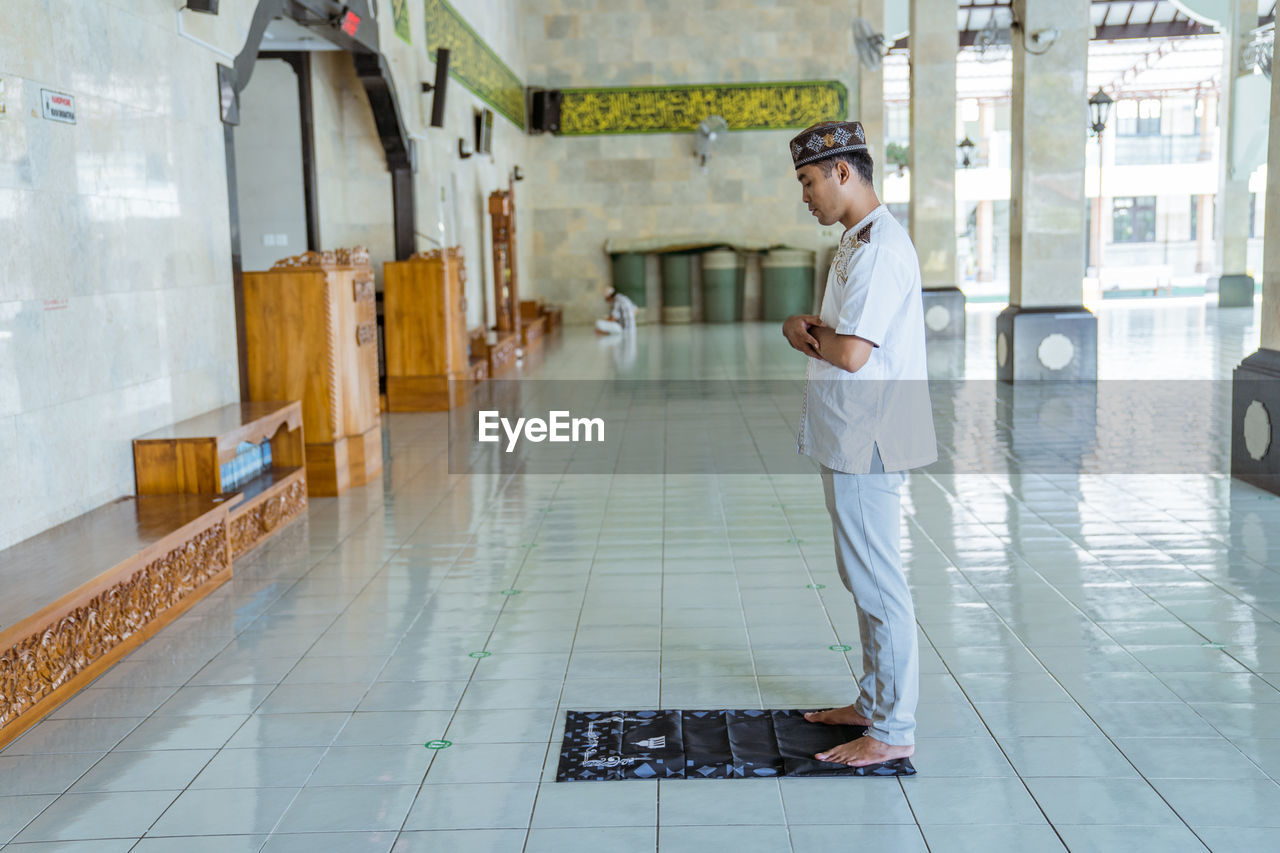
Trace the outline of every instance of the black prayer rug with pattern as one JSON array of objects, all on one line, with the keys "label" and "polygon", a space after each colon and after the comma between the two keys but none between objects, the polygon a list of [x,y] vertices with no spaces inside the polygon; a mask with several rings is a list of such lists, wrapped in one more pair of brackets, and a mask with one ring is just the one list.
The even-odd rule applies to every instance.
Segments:
[{"label": "black prayer rug with pattern", "polygon": [[635,710],[631,711],[568,711],[557,777],[557,781],[641,779],[752,778],[787,776],[903,776],[917,773],[909,759],[901,759],[859,768],[819,761],[813,755],[863,735],[864,727],[817,724],[803,719],[804,710]]}]

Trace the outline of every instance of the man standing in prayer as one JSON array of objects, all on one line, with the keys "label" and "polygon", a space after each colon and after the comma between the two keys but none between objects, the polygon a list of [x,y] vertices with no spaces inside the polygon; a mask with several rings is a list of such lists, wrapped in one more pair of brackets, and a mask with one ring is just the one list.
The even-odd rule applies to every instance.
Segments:
[{"label": "man standing in prayer", "polygon": [[918,258],[908,235],[877,197],[863,127],[857,122],[828,122],[812,126],[791,140],[790,149],[805,204],[823,227],[839,222],[845,229],[827,279],[820,314],[788,317],[782,332],[792,347],[810,356],[798,443],[799,452],[819,462],[827,505],[833,525],[837,568],[857,607],[863,663],[857,699],[852,705],[806,714],[809,721],[866,727],[863,736],[816,755],[817,759],[853,766],[867,766],[913,755],[919,684],[919,659],[913,601],[900,558],[900,490],[909,469],[930,464],[938,458],[928,390],[921,280]]}]

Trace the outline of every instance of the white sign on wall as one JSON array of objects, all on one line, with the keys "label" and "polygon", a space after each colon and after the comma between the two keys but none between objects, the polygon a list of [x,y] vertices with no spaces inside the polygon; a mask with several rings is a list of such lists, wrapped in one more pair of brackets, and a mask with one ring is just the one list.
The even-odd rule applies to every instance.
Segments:
[{"label": "white sign on wall", "polygon": [[43,115],[44,119],[76,124],[74,100],[73,96],[45,89],[41,90],[43,109]]}]

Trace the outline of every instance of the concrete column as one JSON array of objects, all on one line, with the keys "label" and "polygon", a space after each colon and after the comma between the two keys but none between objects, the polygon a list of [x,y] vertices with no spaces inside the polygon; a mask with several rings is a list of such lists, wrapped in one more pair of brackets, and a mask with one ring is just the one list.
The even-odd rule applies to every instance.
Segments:
[{"label": "concrete column", "polygon": [[[861,121],[874,165],[874,186],[878,196],[883,197],[884,162],[885,156],[885,117],[883,68],[873,72],[859,65],[859,108],[855,119]],[[868,21],[874,32],[883,33],[885,23],[885,0],[860,0],[858,15]]]},{"label": "concrete column", "polygon": [[992,155],[991,145],[996,128],[996,104],[992,101],[984,100],[979,102],[979,122],[981,139],[974,141],[979,145],[975,153],[989,164],[991,163]]},{"label": "concrete column", "polygon": [[1202,161],[1212,159],[1213,153],[1213,141],[1216,133],[1218,102],[1216,94],[1212,91],[1204,91],[1197,100],[1201,106],[1200,140],[1201,144],[1198,158]]},{"label": "concrete column", "polygon": [[1272,74],[1271,86],[1270,125],[1265,213],[1261,348],[1242,362],[1233,374],[1232,436],[1231,469],[1233,475],[1280,495],[1280,75]]},{"label": "concrete column", "polygon": [[1238,162],[1237,136],[1246,133],[1246,126],[1256,125],[1257,119],[1238,96],[1238,79],[1242,75],[1241,60],[1244,46],[1249,42],[1251,30],[1258,26],[1258,0],[1229,0],[1230,15],[1224,23],[1224,60],[1219,112],[1220,153],[1219,170],[1218,215],[1215,219],[1215,232],[1220,252],[1219,307],[1253,306],[1254,280],[1247,273],[1247,250],[1249,234],[1249,165]]},{"label": "concrete column", "polygon": [[910,196],[909,219],[910,232],[920,260],[925,299],[926,329],[930,337],[964,337],[964,296],[957,286],[956,215],[955,175],[956,164],[956,59],[959,48],[959,35],[955,15],[941,13],[935,0],[910,0]]},{"label": "concrete column", "polygon": [[986,283],[995,279],[995,268],[994,247],[995,243],[994,226],[994,203],[990,200],[983,200],[978,202],[976,212],[976,228],[978,271],[978,280]]},{"label": "concrete column", "polygon": [[1272,83],[1268,153],[1267,183],[1265,189],[1265,215],[1263,227],[1264,242],[1261,347],[1273,351],[1280,352],[1280,75],[1272,74]]},{"label": "concrete column", "polygon": [[[1095,196],[1091,201],[1092,218],[1091,232],[1089,238],[1089,254],[1088,265],[1101,274],[1100,263],[1102,255],[1102,244],[1104,239],[1103,204],[1100,196]],[[1103,283],[1099,279],[1099,288]]]},{"label": "concrete column", "polygon": [[[1085,265],[1085,159],[1089,117],[1086,72],[1091,25],[1089,0],[1013,0],[1014,15],[1023,25],[1013,31],[1012,164],[1010,223],[1010,305],[997,320],[997,376],[1006,382],[1027,379],[1096,379],[1096,318],[1082,306]],[[1059,33],[1051,45],[1037,44],[1033,36],[1055,30]]]},{"label": "concrete column", "polygon": [[1099,167],[1092,186],[1086,187],[1086,196],[1093,192],[1091,228],[1087,240],[1089,247],[1088,267],[1092,267],[1100,294],[1105,288],[1102,279],[1105,268],[1105,254],[1112,235],[1112,200],[1106,193],[1105,179],[1114,165],[1116,136],[1112,122],[1112,133],[1105,132],[1087,145],[1097,145]]},{"label": "concrete column", "polygon": [[1196,198],[1197,210],[1197,272],[1211,272],[1214,264],[1215,245],[1213,240],[1214,230],[1214,195],[1202,194]]}]

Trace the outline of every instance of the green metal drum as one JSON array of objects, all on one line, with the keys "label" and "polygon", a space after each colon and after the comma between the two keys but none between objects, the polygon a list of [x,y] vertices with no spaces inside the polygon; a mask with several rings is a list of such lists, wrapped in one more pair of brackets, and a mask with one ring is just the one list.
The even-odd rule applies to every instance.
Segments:
[{"label": "green metal drum", "polygon": [[645,284],[645,254],[627,252],[612,254],[612,285],[615,290],[631,299],[639,309],[646,305]]},{"label": "green metal drum", "polygon": [[792,315],[812,313],[813,308],[813,289],[815,253],[807,250],[783,249],[772,249],[762,260],[762,319],[766,321],[779,322]]},{"label": "green metal drum", "polygon": [[692,257],[684,253],[668,253],[661,256],[662,290],[662,322],[668,324],[688,324],[692,318],[691,297]]},{"label": "green metal drum", "polygon": [[735,287],[734,296],[735,300],[734,307],[734,320],[740,321],[744,320],[746,264],[746,256],[742,254],[736,254]]},{"label": "green metal drum", "polygon": [[730,323],[735,322],[738,303],[737,284],[739,273],[738,254],[728,249],[717,249],[702,254],[702,280],[704,321],[708,323]]}]

